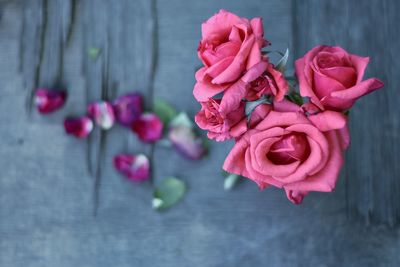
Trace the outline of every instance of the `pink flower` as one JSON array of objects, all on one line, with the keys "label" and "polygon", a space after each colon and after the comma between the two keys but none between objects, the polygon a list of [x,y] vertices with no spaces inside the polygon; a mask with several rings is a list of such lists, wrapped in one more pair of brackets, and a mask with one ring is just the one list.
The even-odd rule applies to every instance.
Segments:
[{"label": "pink flower", "polygon": [[373,78],[363,80],[364,73],[369,61],[369,57],[361,57],[350,54],[340,47],[318,46],[311,50],[302,58],[296,60],[296,73],[299,80],[300,92],[302,96],[311,98],[311,101],[321,109],[330,109],[340,111],[348,110],[355,102],[358,98],[381,88],[384,84],[379,79]]},{"label": "pink flower", "polygon": [[114,101],[113,105],[115,113],[116,120],[122,125],[127,127],[131,127],[133,122],[142,114],[142,104],[143,100],[141,95],[137,93],[130,93],[119,97]]},{"label": "pink flower", "polygon": [[198,137],[192,128],[186,125],[180,125],[172,126],[169,130],[168,137],[169,139],[180,154],[189,159],[196,160],[201,159],[207,152],[202,139]]},{"label": "pink flower", "polygon": [[59,109],[64,105],[67,95],[68,94],[64,91],[55,90],[51,90],[43,88],[40,88],[36,90],[35,97],[35,103],[39,112],[43,114],[47,114],[55,111]]},{"label": "pink flower", "polygon": [[269,43],[263,38],[263,29],[261,17],[250,20],[242,18],[226,11],[222,10],[212,17],[202,25],[202,39],[199,45],[198,54],[205,66],[196,72],[196,83],[193,93],[197,101],[204,102],[220,93],[225,92],[222,98],[221,108],[220,112],[227,113],[239,107],[241,99],[245,97],[247,89],[250,83],[258,78],[267,68],[267,63],[261,52],[261,48]]},{"label": "pink flower", "polygon": [[202,37],[198,49],[198,56],[206,67],[205,74],[212,78],[212,84],[222,84],[235,81],[242,75],[242,73],[261,61],[261,48],[269,43],[263,39],[263,27],[261,18],[256,18],[249,20],[245,18],[241,18],[231,13],[221,9],[219,12],[202,24]]},{"label": "pink flower", "polygon": [[67,134],[73,135],[76,137],[80,138],[84,138],[88,136],[93,129],[93,123],[91,119],[89,117],[83,116],[84,117],[71,118],[73,117],[67,118],[64,121],[64,127]]},{"label": "pink flower", "polygon": [[138,135],[139,139],[145,142],[154,142],[162,138],[163,124],[161,120],[160,120],[158,116],[152,113],[145,113],[140,116],[132,125],[132,130]]},{"label": "pink flower", "polygon": [[247,129],[247,122],[245,116],[245,106],[244,102],[241,102],[238,108],[231,112],[227,114],[221,114],[219,110],[220,110],[220,106],[221,100],[215,100],[210,98],[207,102],[201,102],[202,109],[195,115],[195,121],[200,128],[208,131],[207,138],[214,139],[217,141],[223,141],[241,136]]},{"label": "pink flower", "polygon": [[288,84],[283,74],[279,71],[275,69],[273,65],[269,63],[267,69],[266,73],[250,83],[250,85],[245,98],[249,101],[254,101],[260,98],[264,95],[273,95],[276,101],[281,101],[284,97],[288,90]]},{"label": "pink flower", "polygon": [[270,185],[285,189],[288,198],[294,203],[299,204],[309,191],[331,192],[334,188],[343,162],[342,154],[348,143],[348,136],[342,134],[347,122],[346,118],[341,112],[327,111],[307,117],[301,112],[282,112],[273,110],[268,113],[264,112],[265,118],[258,123],[254,128],[246,132],[235,144],[225,161],[223,168],[229,172],[244,176],[254,181],[263,189]]},{"label": "pink flower", "polygon": [[110,129],[113,125],[115,121],[114,111],[112,105],[105,101],[101,101],[103,102],[98,102],[89,104],[88,107],[88,113],[93,120],[94,118],[94,120],[98,126],[105,130]]},{"label": "pink flower", "polygon": [[115,169],[120,173],[127,177],[130,180],[142,182],[148,179],[150,175],[150,164],[149,160],[145,155],[141,154],[134,155],[124,154],[119,154],[114,157],[113,161]]}]

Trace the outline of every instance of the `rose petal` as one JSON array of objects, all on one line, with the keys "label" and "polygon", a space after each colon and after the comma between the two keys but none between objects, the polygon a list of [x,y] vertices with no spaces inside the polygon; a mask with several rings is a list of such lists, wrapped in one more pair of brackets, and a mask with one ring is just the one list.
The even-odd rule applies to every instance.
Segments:
[{"label": "rose petal", "polygon": [[201,138],[197,136],[192,128],[185,125],[175,125],[170,128],[168,135],[169,140],[170,140],[179,153],[180,153],[184,156],[189,159],[196,160],[201,159],[207,152]]},{"label": "rose petal", "polygon": [[102,102],[98,102],[92,103],[88,105],[88,113],[91,118],[95,121],[97,125],[103,129],[107,130],[111,128],[113,125],[115,121],[115,117],[113,107],[109,102],[104,101]]},{"label": "rose petal", "polygon": [[312,115],[308,117],[311,122],[320,130],[323,131],[328,131],[332,130],[341,129],[345,127],[347,120],[346,116],[342,113],[333,111],[326,111],[313,115]]},{"label": "rose petal", "polygon": [[297,205],[302,203],[302,202],[304,198],[308,193],[308,191],[307,191],[289,190],[285,189],[286,195],[289,200],[293,203]]},{"label": "rose petal", "polygon": [[78,118],[70,117],[65,119],[64,122],[64,128],[66,133],[74,136],[80,138],[84,138],[88,136],[93,129],[93,123],[91,119],[88,117],[85,116],[81,117],[76,117]]},{"label": "rose petal", "polygon": [[120,154],[115,156],[113,160],[114,166],[118,172],[126,176],[129,180],[138,181],[144,181],[148,179],[150,175],[150,164],[149,160],[145,155],[141,154],[134,155],[124,154]]},{"label": "rose petal", "polygon": [[114,110],[116,119],[120,124],[126,127],[131,127],[132,123],[142,114],[142,104],[143,100],[141,95],[138,93],[128,93],[128,94],[118,97],[113,103]]},{"label": "rose petal", "polygon": [[64,104],[67,97],[67,95],[66,91],[55,90],[51,90],[43,88],[40,88],[36,90],[35,95],[35,103],[38,111],[42,114],[47,114],[55,111],[61,108]]},{"label": "rose petal", "polygon": [[162,135],[163,125],[162,121],[158,118],[158,116],[152,113],[145,113],[140,116],[137,120],[133,122],[132,126],[132,130],[138,135],[139,139],[145,142],[154,142],[160,139],[161,139]]}]

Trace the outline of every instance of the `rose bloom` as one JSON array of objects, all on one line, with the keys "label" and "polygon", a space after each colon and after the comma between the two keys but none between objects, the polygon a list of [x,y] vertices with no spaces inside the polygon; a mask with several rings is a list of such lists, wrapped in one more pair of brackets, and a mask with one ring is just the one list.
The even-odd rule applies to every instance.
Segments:
[{"label": "rose bloom", "polygon": [[219,10],[221,11],[202,24],[202,37],[198,49],[198,55],[207,69],[206,72],[212,79],[212,84],[221,84],[235,81],[241,76],[244,71],[249,69],[261,60],[261,48],[269,43],[263,39],[263,27],[261,18],[256,18],[249,20],[245,18],[241,18],[231,13],[224,10]]},{"label": "rose bloom", "polygon": [[247,122],[245,116],[245,106],[244,102],[241,102],[240,107],[235,110],[225,115],[224,115],[219,112],[220,104],[221,100],[208,99],[210,101],[200,103],[202,107],[195,117],[195,121],[200,128],[208,131],[207,135],[209,139],[214,139],[217,141],[224,141],[233,138],[238,137],[244,133],[247,129]]},{"label": "rose bloom", "polygon": [[[198,52],[198,56],[203,61],[204,66],[196,72],[196,84],[193,92],[197,101],[204,102],[218,94],[224,92],[229,92],[229,94],[223,96],[221,108],[228,112],[238,107],[241,100],[245,95],[248,84],[258,78],[267,68],[267,63],[261,52],[261,48],[269,44],[263,37],[263,28],[261,18],[256,18],[249,20],[245,18],[241,18],[227,11],[222,10],[202,24],[202,39],[199,45]],[[225,110],[227,106],[230,110]],[[246,77],[242,77],[245,73]]]},{"label": "rose bloom", "polygon": [[296,74],[299,80],[300,92],[303,97],[310,97],[311,101],[321,109],[330,109],[340,111],[348,110],[355,102],[360,97],[379,89],[384,85],[379,79],[373,78],[363,80],[364,73],[369,61],[369,57],[361,57],[350,54],[340,47],[318,46],[309,51],[303,58],[296,60]]},{"label": "rose bloom", "polygon": [[[259,123],[245,133],[235,144],[225,161],[223,168],[228,172],[244,176],[256,182],[262,190],[270,185],[285,189],[288,199],[296,204],[301,203],[305,195],[310,191],[330,192],[334,189],[343,161],[342,155],[349,142],[348,135],[343,134],[346,127],[346,117],[341,113],[333,111],[327,111],[306,117],[294,103],[285,106],[292,111],[284,112],[264,108],[261,113],[258,107],[252,116],[256,117]],[[259,116],[264,116],[263,120]]]}]

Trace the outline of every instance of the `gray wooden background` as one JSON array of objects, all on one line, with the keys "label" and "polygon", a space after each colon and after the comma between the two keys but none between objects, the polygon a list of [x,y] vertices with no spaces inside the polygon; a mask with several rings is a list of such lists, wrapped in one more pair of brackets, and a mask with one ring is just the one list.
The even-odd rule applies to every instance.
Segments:
[{"label": "gray wooden background", "polygon": [[[400,266],[400,232],[396,224],[400,221],[399,76],[400,67],[396,52],[400,49],[400,35],[397,15],[400,5],[397,0],[307,0],[248,0],[244,1],[218,0],[186,1],[180,0],[1,0],[0,5],[0,168],[0,266],[52,266],[172,266]],[[351,114],[352,145],[347,154],[346,165],[335,192],[328,194],[313,193],[298,207],[288,202],[282,191],[271,189],[261,193],[252,182],[242,182],[231,193],[222,190],[221,165],[232,143],[213,144],[210,158],[199,162],[186,161],[177,154],[158,146],[143,145],[125,129],[115,128],[106,133],[96,131],[88,141],[77,140],[64,135],[61,122],[64,116],[82,114],[88,101],[110,98],[132,90],[141,91],[146,97],[146,104],[149,108],[154,98],[162,98],[193,115],[199,107],[192,96],[195,70],[200,64],[196,54],[201,22],[222,8],[246,17],[263,16],[266,35],[276,49],[290,48],[296,58],[315,45],[321,43],[343,46],[351,52],[373,57],[367,74],[385,80],[386,88],[366,97],[358,103]],[[167,212],[157,213],[151,209],[151,184],[131,184],[116,174],[111,164],[112,156],[120,152],[145,152],[152,158],[155,184],[167,175],[175,175],[186,181],[190,190],[183,201]],[[63,110],[48,117],[39,116],[32,107],[32,92],[37,86],[64,87],[69,90],[69,100]],[[101,52],[97,60],[90,59],[87,50],[92,47],[100,48]],[[93,206],[98,206],[97,217],[93,216]]]}]

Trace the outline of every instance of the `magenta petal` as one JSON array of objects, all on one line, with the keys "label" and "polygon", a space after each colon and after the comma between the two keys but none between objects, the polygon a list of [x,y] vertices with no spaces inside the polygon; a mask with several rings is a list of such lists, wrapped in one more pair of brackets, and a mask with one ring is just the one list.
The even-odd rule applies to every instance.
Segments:
[{"label": "magenta petal", "polygon": [[65,131],[66,133],[74,136],[80,138],[84,138],[88,136],[93,129],[93,123],[91,119],[89,117],[83,116],[84,117],[72,118],[66,118],[64,121],[64,125]]},{"label": "magenta petal", "polygon": [[137,93],[131,93],[118,97],[113,103],[116,120],[122,125],[127,127],[131,127],[132,123],[139,118],[142,113],[142,104],[143,100],[141,95]]},{"label": "magenta petal", "polygon": [[200,137],[196,136],[196,135],[192,128],[185,125],[178,125],[170,128],[168,136],[169,139],[177,150],[181,154],[189,159],[196,160],[201,159],[207,152],[204,146],[203,141]]},{"label": "magenta petal", "polygon": [[158,116],[152,113],[145,113],[140,116],[132,125],[132,130],[138,135],[139,139],[140,139],[145,142],[154,142],[162,138],[163,124],[161,120],[160,120]]},{"label": "magenta petal", "polygon": [[113,125],[115,121],[115,117],[113,108],[111,104],[107,102],[103,101],[104,102],[97,102],[89,104],[87,110],[88,108],[88,113],[93,120],[94,118],[94,120],[98,126],[105,130],[110,129]]},{"label": "magenta petal", "polygon": [[113,160],[114,166],[116,170],[125,176],[130,180],[137,181],[143,181],[149,179],[150,169],[150,164],[149,160],[145,155],[141,154],[134,155],[124,154],[120,154],[115,156]]},{"label": "magenta petal", "polygon": [[67,95],[68,94],[64,91],[56,90],[51,90],[43,88],[40,88],[36,90],[35,95],[35,103],[38,111],[43,114],[47,114],[55,111],[59,109],[64,105]]}]

